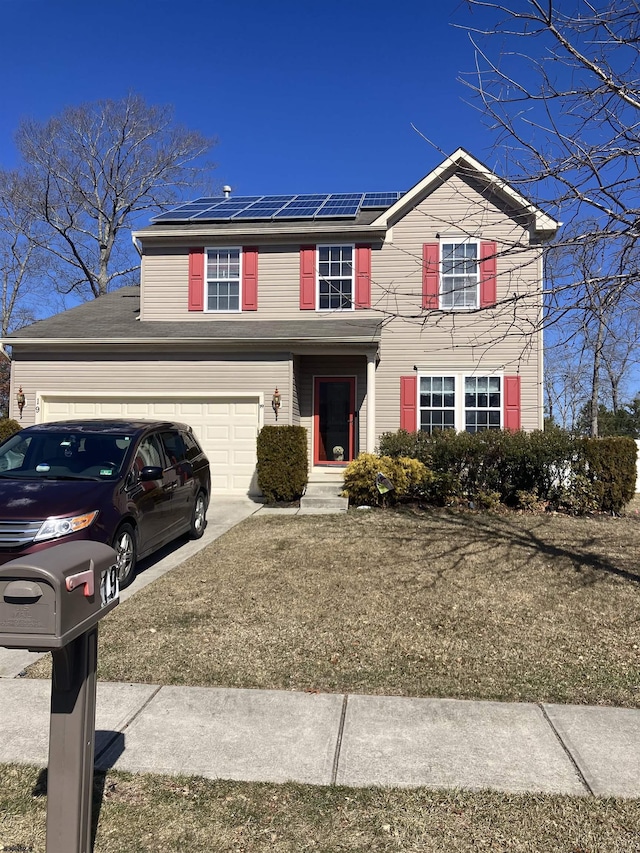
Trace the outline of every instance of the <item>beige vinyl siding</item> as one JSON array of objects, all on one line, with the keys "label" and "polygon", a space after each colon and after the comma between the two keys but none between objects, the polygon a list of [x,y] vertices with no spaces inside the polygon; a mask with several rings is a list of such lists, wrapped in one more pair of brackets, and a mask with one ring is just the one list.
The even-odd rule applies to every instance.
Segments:
[{"label": "beige vinyl siding", "polygon": [[[523,226],[496,206],[492,206],[475,187],[453,176],[393,226],[391,237],[380,250],[372,252],[372,306],[388,315],[401,315],[386,325],[382,334],[381,357],[376,376],[376,433],[397,429],[399,425],[399,376],[412,374],[414,365],[422,372],[463,371],[483,375],[493,371],[522,377],[522,427],[529,430],[542,427],[541,392],[542,377],[539,365],[539,333],[536,329],[540,310],[540,298],[538,294],[539,250],[529,247],[529,234]],[[437,234],[467,236],[496,241],[499,253],[513,247],[518,248],[513,257],[498,256],[497,296],[499,301],[517,293],[519,319],[515,323],[513,304],[475,312],[460,311],[448,315],[421,311],[422,287],[422,247],[424,243],[437,242]]]},{"label": "beige vinyl siding", "polygon": [[[399,427],[399,376],[412,374],[414,364],[423,372],[465,371],[483,375],[493,372],[522,376],[522,425],[526,430],[542,427],[542,382],[540,334],[538,330],[540,313],[540,251],[529,243],[529,230],[496,199],[489,196],[484,188],[454,174],[393,224],[384,244],[372,241],[372,309],[355,312],[360,316],[372,315],[385,320],[376,375],[376,435]],[[516,321],[513,303],[477,312],[459,311],[448,315],[422,311],[422,244],[437,241],[438,236],[473,237],[483,241],[496,241],[499,251],[511,254],[497,257],[497,300],[518,296]],[[142,318],[146,320],[209,320],[239,315],[188,312],[188,246],[166,250],[146,247],[143,262]],[[299,245],[260,247],[258,265],[258,311],[242,313],[243,321],[271,319],[311,319],[335,317],[335,313],[299,311]],[[307,381],[310,359],[302,358],[298,375],[300,388],[310,394]],[[308,413],[311,401],[301,396],[299,401],[301,422],[311,427]],[[295,422],[295,409],[285,421],[285,408],[292,403],[291,394],[284,394],[279,422]],[[358,389],[365,389],[365,360],[360,361]],[[364,447],[365,418],[360,416],[360,447]],[[318,372],[323,373],[331,362],[325,358],[318,361]],[[265,389],[269,401],[273,387]]]},{"label": "beige vinyl siding", "polygon": [[[81,395],[115,393],[123,396],[172,394],[233,395],[238,393],[258,395],[269,404],[264,406],[264,424],[276,423],[270,401],[276,384],[282,392],[282,402],[279,417],[279,423],[289,423],[291,400],[289,389],[289,355],[281,353],[243,355],[200,352],[173,355],[124,352],[82,354],[49,352],[40,357],[35,353],[21,352],[17,346],[13,366],[15,387],[22,385],[28,401],[23,413],[22,425],[27,426],[37,421],[38,396],[50,393],[70,393]],[[12,418],[19,414],[12,408]]]},{"label": "beige vinyl siding", "polygon": [[210,321],[217,319],[237,319],[240,315],[245,321],[261,320],[299,319],[314,312],[299,312],[299,289],[300,285],[299,262],[300,250],[298,246],[280,247],[267,246],[259,248],[258,267],[258,310],[238,313],[192,312],[188,311],[188,285],[189,247],[166,249],[146,248],[142,262],[141,319],[159,321],[176,320]]}]

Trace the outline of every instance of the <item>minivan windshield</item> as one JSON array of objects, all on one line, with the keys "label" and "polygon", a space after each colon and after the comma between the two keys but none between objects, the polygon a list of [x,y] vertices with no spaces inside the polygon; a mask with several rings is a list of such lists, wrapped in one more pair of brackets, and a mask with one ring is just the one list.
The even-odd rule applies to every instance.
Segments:
[{"label": "minivan windshield", "polygon": [[119,475],[124,460],[133,438],[127,434],[56,431],[51,432],[17,433],[0,447],[0,478],[51,479],[113,479]]}]

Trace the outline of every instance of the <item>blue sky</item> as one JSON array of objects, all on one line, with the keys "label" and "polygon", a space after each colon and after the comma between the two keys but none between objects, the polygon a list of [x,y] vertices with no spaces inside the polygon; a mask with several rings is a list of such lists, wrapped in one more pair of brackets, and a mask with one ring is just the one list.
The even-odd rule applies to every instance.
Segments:
[{"label": "blue sky", "polygon": [[473,68],[473,50],[465,32],[451,25],[474,21],[462,0],[322,0],[127,0],[0,0],[0,76],[3,82],[0,98],[0,167],[11,167],[17,162],[12,137],[21,116],[45,120],[67,106],[103,98],[120,98],[132,90],[150,103],[173,104],[177,121],[219,139],[213,154],[218,184],[231,184],[237,194],[407,190],[443,159],[413,128],[412,124],[448,154],[461,145],[493,169],[496,159],[492,134],[483,126],[481,114],[465,102],[469,92],[455,78]]}]

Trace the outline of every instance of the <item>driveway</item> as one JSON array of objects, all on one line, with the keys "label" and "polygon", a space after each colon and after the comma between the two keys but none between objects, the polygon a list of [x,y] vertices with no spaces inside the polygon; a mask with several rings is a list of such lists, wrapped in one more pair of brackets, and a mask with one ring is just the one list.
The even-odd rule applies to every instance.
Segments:
[{"label": "driveway", "polygon": [[[130,597],[201,550],[224,533],[260,509],[262,505],[245,497],[232,497],[214,496],[209,507],[205,532],[202,538],[193,540],[183,537],[177,539],[154,554],[139,562],[137,576],[131,585],[121,593],[120,599],[122,603]],[[0,678],[12,678],[19,677],[22,671],[41,657],[42,653],[29,652],[25,650],[7,649],[0,647]]]}]

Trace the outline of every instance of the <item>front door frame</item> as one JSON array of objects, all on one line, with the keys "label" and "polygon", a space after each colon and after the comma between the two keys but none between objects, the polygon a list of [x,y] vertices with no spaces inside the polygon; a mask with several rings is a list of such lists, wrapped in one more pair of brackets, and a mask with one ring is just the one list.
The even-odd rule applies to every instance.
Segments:
[{"label": "front door frame", "polygon": [[[313,383],[313,466],[322,465],[344,466],[349,461],[353,459],[355,454],[356,396],[356,377],[352,375],[338,375],[334,376],[314,376]],[[349,383],[348,445],[345,449],[345,460],[320,459],[320,384],[343,383]]]}]

